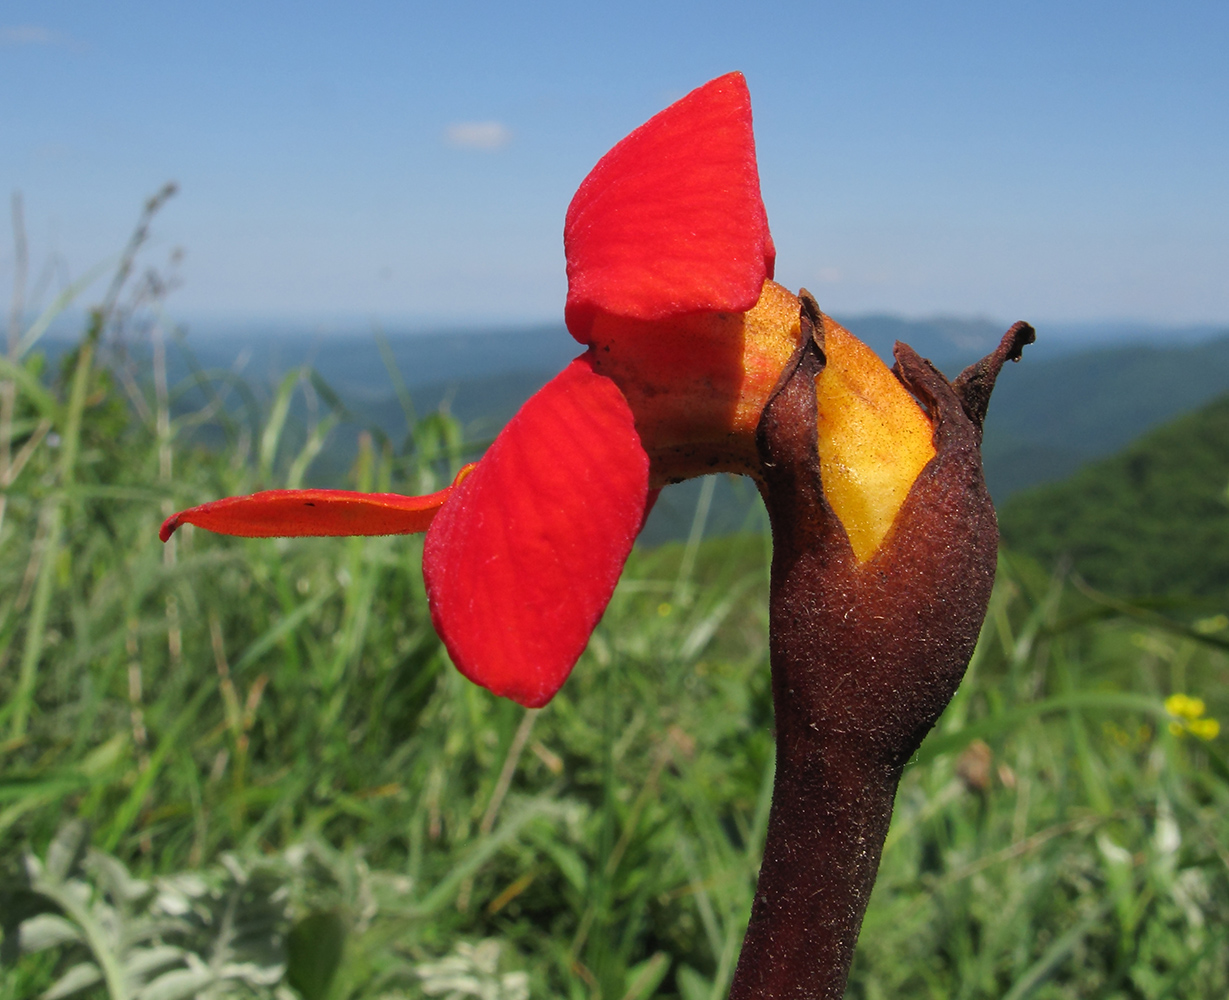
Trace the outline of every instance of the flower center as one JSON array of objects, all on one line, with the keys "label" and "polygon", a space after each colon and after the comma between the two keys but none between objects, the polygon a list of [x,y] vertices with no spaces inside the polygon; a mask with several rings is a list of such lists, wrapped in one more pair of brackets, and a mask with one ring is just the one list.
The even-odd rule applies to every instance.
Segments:
[{"label": "flower center", "polygon": [[[593,323],[590,348],[594,371],[613,379],[628,400],[650,462],[651,485],[655,487],[718,471],[759,477],[755,436],[761,413],[800,340],[799,299],[782,286],[768,280],[756,305],[747,313],[697,312],[658,321],[632,320],[599,312]],[[818,407],[818,449],[825,496],[845,528],[858,561],[868,560],[882,543],[919,472],[934,454],[931,423],[913,398],[873,352],[832,320],[825,317],[827,367],[816,379]]]}]

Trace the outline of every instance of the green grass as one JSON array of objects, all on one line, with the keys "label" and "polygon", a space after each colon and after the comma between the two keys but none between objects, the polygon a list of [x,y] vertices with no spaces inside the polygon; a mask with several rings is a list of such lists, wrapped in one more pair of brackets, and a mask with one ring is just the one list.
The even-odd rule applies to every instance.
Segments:
[{"label": "green grass", "polygon": [[[426,995],[605,998],[724,997],[749,913],[774,766],[767,658],[767,538],[757,533],[638,551],[574,676],[547,709],[531,713],[472,686],[452,670],[426,616],[418,538],[241,541],[184,529],[167,548],[155,536],[163,514],[212,497],[304,480],[326,423],[291,441],[281,417],[302,382],[289,378],[266,416],[231,408],[179,413],[177,392],[223,392],[229,380],[202,373],[193,386],[159,388],[158,370],[129,372],[106,355],[119,309],[100,311],[91,337],[52,374],[31,354],[10,357],[0,374],[15,385],[8,455],[27,455],[7,491],[0,533],[0,959],[0,999],[23,1000],[77,975],[83,997],[192,996],[416,997]],[[1208,715],[1225,720],[1229,620],[1180,621],[1098,597],[1021,560],[1004,558],[987,625],[965,685],[906,774],[850,982],[852,998],[1207,998],[1229,992],[1229,779],[1221,744],[1172,731],[1162,700],[1175,691],[1204,697]],[[408,424],[405,442],[364,442],[351,480],[358,487],[423,492],[444,483],[466,453],[452,422],[436,415]],[[225,447],[208,452],[191,445],[203,422]]]}]

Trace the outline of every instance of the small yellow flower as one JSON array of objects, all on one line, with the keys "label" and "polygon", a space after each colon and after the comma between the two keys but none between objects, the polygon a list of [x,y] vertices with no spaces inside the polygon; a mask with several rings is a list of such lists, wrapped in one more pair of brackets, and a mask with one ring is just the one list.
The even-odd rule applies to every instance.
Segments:
[{"label": "small yellow flower", "polygon": [[1174,717],[1189,720],[1197,719],[1204,714],[1206,707],[1203,700],[1179,693],[1175,693],[1166,698],[1164,705],[1167,712]]},{"label": "small yellow flower", "polygon": [[1176,736],[1183,736],[1188,732],[1206,741],[1214,740],[1219,734],[1220,726],[1216,719],[1204,716],[1206,709],[1205,702],[1200,698],[1177,693],[1167,697],[1164,703],[1165,709],[1174,718],[1169,724],[1169,731]]}]

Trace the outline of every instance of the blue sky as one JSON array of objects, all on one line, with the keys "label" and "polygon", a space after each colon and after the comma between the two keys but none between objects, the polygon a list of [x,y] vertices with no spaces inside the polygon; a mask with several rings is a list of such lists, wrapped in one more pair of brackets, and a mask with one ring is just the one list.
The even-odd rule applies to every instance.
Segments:
[{"label": "blue sky", "polygon": [[[808,286],[831,312],[976,315],[1058,321],[1117,319],[1173,324],[1229,321],[1229,7],[1227,3],[670,3],[242,3],[10,2],[0,8],[0,190],[23,193],[34,268],[54,259],[61,274],[79,274],[121,246],[143,199],[172,178],[181,190],[157,220],[151,261],[184,249],[173,313],[418,323],[515,323],[559,319],[565,290],[561,235],[565,208],[579,181],[608,147],[667,103],[715,75],[741,68],[751,85],[764,196],[778,249],[778,278],[791,287]],[[0,302],[7,301],[13,258],[6,219],[0,229]]]}]

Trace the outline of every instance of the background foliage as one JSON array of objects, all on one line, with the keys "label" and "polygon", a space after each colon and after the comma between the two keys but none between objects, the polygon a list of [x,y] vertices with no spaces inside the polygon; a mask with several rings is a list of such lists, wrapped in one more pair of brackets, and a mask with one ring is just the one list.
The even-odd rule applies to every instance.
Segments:
[{"label": "background foliage", "polygon": [[1222,397],[1197,411],[1148,434],[1117,455],[1086,466],[1068,480],[1012,497],[1001,511],[1004,542],[1049,564],[1065,556],[1092,585],[1118,593],[1157,598],[1223,598],[1229,591],[1229,397]]},{"label": "background foliage", "polygon": [[[231,372],[197,371],[180,385],[166,384],[160,306],[165,280],[133,269],[145,222],[76,350],[47,367],[28,328],[17,332],[2,368],[0,542],[0,998],[355,997],[721,997],[727,989],[750,906],[771,789],[773,754],[767,662],[767,539],[761,529],[706,541],[702,502],[688,542],[637,551],[576,674],[548,709],[528,712],[468,684],[451,669],[426,617],[417,538],[252,541],[184,530],[166,547],[155,536],[161,515],[215,496],[300,484],[338,416],[325,385],[305,370],[288,375],[264,409]],[[1207,720],[1224,717],[1229,618],[1171,607],[1166,615],[1095,592],[1024,558],[1004,557],[986,628],[962,690],[907,772],[850,983],[851,997],[1210,997],[1229,993],[1229,773]],[[350,480],[357,488],[423,492],[443,484],[467,454],[457,426],[444,412],[415,418],[407,397],[405,435],[365,435]],[[291,435],[288,416],[296,395],[313,403],[315,420]],[[1200,710],[1165,711],[1174,692],[1203,698]],[[143,344],[153,362],[133,364]]]}]

